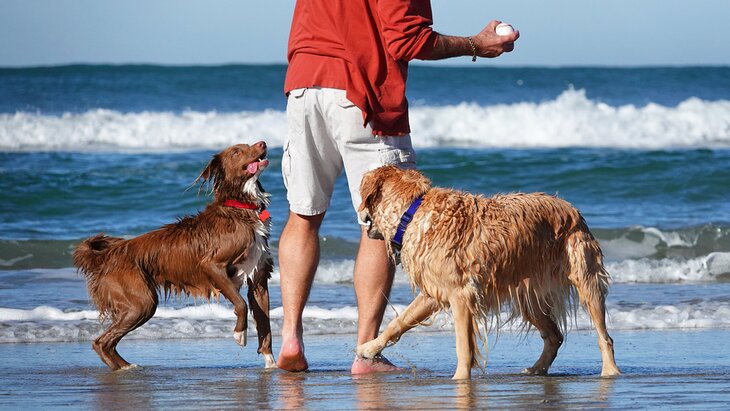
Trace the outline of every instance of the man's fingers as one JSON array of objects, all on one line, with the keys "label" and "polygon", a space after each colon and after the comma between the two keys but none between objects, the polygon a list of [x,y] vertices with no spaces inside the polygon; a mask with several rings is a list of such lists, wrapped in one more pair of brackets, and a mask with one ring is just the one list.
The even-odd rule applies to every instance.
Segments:
[{"label": "man's fingers", "polygon": [[502,22],[498,20],[492,20],[485,28],[483,31],[487,31],[488,30],[492,32],[493,32],[496,30],[496,26],[500,24]]},{"label": "man's fingers", "polygon": [[519,33],[520,32],[516,31],[515,32],[508,35],[502,36],[501,37],[503,41],[502,45],[504,52],[510,52],[514,50],[514,43],[519,37]]},{"label": "man's fingers", "polygon": [[504,43],[514,43],[519,37],[519,31],[514,32],[507,35],[500,36]]}]

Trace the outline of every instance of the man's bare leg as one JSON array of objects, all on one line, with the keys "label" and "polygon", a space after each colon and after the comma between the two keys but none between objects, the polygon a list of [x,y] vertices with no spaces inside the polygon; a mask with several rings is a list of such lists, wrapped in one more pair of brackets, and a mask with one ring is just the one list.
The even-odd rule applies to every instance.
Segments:
[{"label": "man's bare leg", "polygon": [[316,270],[319,262],[320,250],[318,232],[325,214],[310,216],[305,216],[290,212],[288,220],[280,237],[279,252],[280,285],[284,319],[282,327],[282,343],[277,365],[281,369],[289,371],[304,371],[309,367],[304,353],[302,315],[310,292]]},{"label": "man's bare leg", "polygon": [[[395,268],[387,255],[384,240],[375,240],[368,238],[366,231],[363,228],[354,270],[354,284],[358,308],[358,325],[357,346],[376,338],[387,306],[387,297],[390,292],[394,276]],[[399,370],[383,356],[373,359],[356,358],[352,365],[351,374],[359,374]]]}]

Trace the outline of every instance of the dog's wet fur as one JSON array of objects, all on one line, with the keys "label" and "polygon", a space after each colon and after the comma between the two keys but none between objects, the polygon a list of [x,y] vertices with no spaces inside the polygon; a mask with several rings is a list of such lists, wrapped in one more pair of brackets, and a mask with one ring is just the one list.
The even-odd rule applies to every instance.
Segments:
[{"label": "dog's wet fur", "polygon": [[421,323],[440,310],[451,309],[454,322],[458,363],[454,379],[470,379],[473,366],[480,366],[477,339],[482,339],[486,350],[486,335],[482,338],[478,326],[499,325],[500,313],[505,306],[511,309],[513,318],[521,317],[525,328],[536,327],[544,341],[543,352],[533,366],[523,370],[526,374],[545,375],[555,358],[567,327],[567,313],[575,310],[574,295],[588,311],[598,334],[598,343],[602,357],[602,377],[621,374],[614,360],[613,341],[607,332],[605,318],[605,301],[610,276],[605,269],[601,250],[578,210],[564,200],[543,193],[498,195],[489,198],[449,189],[432,187],[430,180],[416,170],[402,170],[392,166],[384,166],[365,174],[359,191],[363,199],[358,218],[371,224],[368,229],[371,238],[385,238],[390,256],[398,254],[389,241],[395,234],[402,215],[417,197],[423,196],[423,200],[405,231],[399,257],[412,285],[419,293],[411,304],[375,339],[358,347],[357,354],[364,358],[374,358],[386,347],[398,341],[403,333]]},{"label": "dog's wet fur", "polygon": [[[268,282],[274,265],[268,246],[270,219],[263,221],[259,214],[268,204],[268,196],[257,179],[268,163],[266,143],[259,142],[252,145],[240,144],[229,147],[215,155],[195,181],[203,189],[208,186],[213,193],[213,201],[197,215],[185,217],[161,228],[128,240],[100,234],[85,240],[77,246],[73,256],[75,266],[85,275],[90,296],[103,318],[112,322],[91,345],[103,362],[115,371],[133,366],[117,354],[116,345],[126,334],[144,324],[154,315],[159,301],[158,292],[166,298],[186,296],[208,300],[222,295],[232,303],[237,319],[233,336],[238,344],[245,346],[249,307],[239,291],[245,282],[248,287],[248,300],[256,325],[259,345],[258,352],[263,355],[266,367],[274,367],[269,312]],[[225,204],[226,200],[254,204],[258,209],[237,208]]]}]

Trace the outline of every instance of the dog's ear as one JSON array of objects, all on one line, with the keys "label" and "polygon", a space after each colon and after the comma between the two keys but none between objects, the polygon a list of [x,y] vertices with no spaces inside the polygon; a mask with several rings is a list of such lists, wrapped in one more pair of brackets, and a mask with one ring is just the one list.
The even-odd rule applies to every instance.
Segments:
[{"label": "dog's ear", "polygon": [[213,191],[216,191],[218,186],[225,178],[225,174],[220,156],[220,154],[216,154],[207,165],[193,183],[193,185],[200,183],[198,191],[200,192],[207,183],[209,183]]},{"label": "dog's ear", "polygon": [[367,208],[369,209],[373,203],[380,195],[381,183],[380,178],[378,178],[378,170],[376,169],[365,174],[361,182],[360,189],[360,193],[362,200],[357,212],[359,212]]}]

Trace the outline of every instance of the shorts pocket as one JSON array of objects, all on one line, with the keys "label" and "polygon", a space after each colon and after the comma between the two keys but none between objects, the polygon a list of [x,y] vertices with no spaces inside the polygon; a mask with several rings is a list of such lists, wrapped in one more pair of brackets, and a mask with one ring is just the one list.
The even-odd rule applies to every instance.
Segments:
[{"label": "shorts pocket", "polygon": [[305,93],[307,89],[308,88],[300,88],[292,90],[291,90],[288,95],[291,97],[296,98],[298,98],[302,97]]},{"label": "shorts pocket", "polygon": [[382,165],[397,165],[406,168],[412,168],[416,166],[416,152],[411,148],[397,148],[390,147],[379,149],[379,152]]},{"label": "shorts pocket", "polygon": [[337,97],[336,101],[339,106],[343,108],[348,108],[355,107],[355,104],[348,99],[347,100],[346,96],[344,92],[339,96]]}]

